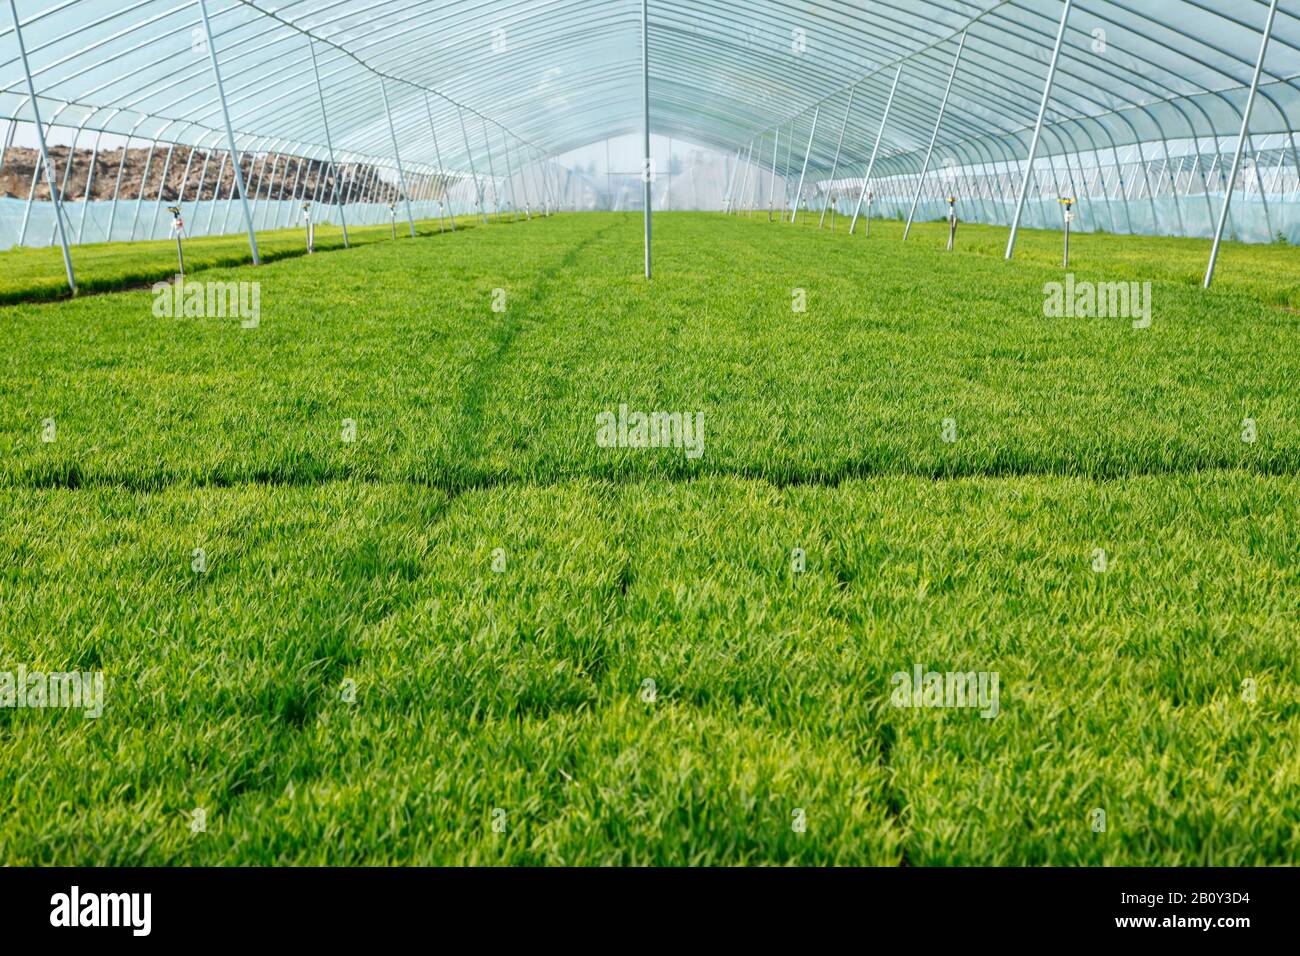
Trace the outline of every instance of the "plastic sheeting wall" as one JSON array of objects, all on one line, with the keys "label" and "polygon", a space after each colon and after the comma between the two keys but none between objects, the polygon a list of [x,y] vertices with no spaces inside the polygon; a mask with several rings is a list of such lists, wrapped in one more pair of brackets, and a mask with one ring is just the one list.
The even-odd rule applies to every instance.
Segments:
[{"label": "plastic sheeting wall", "polygon": [[[1212,238],[1224,196],[1211,194],[1208,209],[1205,194],[1180,197],[1177,201],[1169,196],[1137,199],[1083,199],[1075,208],[1076,216],[1070,227],[1074,231]],[[1232,203],[1225,238],[1236,241],[1260,243],[1277,241],[1280,234],[1288,243],[1300,244],[1300,203],[1271,200],[1266,203],[1236,196]],[[1014,214],[1014,202],[984,199],[958,201],[958,221],[1009,224]],[[1027,199],[1021,227],[1059,230],[1063,226],[1061,205],[1053,199]],[[912,201],[877,196],[872,205],[872,215],[878,218],[906,219]],[[916,221],[947,220],[947,203],[941,200],[922,200],[917,206]],[[835,206],[841,214],[852,215],[855,199],[840,199]]]},{"label": "plastic sheeting wall", "polygon": [[[112,201],[72,202],[64,206],[71,244],[170,238],[172,217],[165,206],[157,210],[155,200],[144,200],[136,220],[137,200],[119,200],[115,217]],[[240,201],[236,199],[183,203],[187,237],[246,233]],[[299,202],[284,200],[257,202],[254,217],[257,231],[305,227]],[[58,243],[52,202],[33,202],[26,226],[25,246],[50,246]],[[14,198],[0,198],[0,249],[13,247],[22,233],[28,201]],[[390,223],[388,204],[348,204],[343,210],[349,227]],[[413,201],[410,209],[415,220],[440,218],[444,212],[436,201]],[[314,203],[311,211],[316,223],[339,224],[338,208]],[[395,210],[399,236],[407,227],[405,205],[399,201]],[[453,202],[455,216],[477,215],[471,203]],[[494,212],[489,199],[489,212]]]}]

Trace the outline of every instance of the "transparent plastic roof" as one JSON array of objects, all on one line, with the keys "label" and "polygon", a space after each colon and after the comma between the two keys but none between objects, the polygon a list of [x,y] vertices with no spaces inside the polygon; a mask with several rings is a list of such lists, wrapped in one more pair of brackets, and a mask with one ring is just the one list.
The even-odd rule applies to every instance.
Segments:
[{"label": "transparent plastic roof", "polygon": [[[205,0],[234,128],[244,146],[325,155],[326,135],[312,64],[313,47],[334,147],[338,153],[387,158],[394,153],[383,98],[391,105],[401,161],[412,168],[466,168],[488,136],[541,158],[638,129],[641,124],[640,0],[295,0]],[[927,144],[960,37],[966,37],[939,144],[960,160],[1015,160],[1025,154],[1064,0],[823,0],[818,2],[649,0],[651,124],[654,132],[724,149],[805,145],[817,115],[810,167],[828,169],[843,127],[842,168],[864,164],[871,151],[894,74],[901,67],[896,99],[882,138],[880,169],[915,167]],[[1072,6],[1040,155],[1163,140],[1236,135],[1268,8],[1268,0],[1084,0]],[[224,130],[197,0],[15,0],[44,122],[190,144],[223,145]],[[1300,115],[1300,0],[1283,0],[1278,8],[1251,127],[1253,133],[1289,133]],[[13,22],[6,9],[0,30],[0,116],[32,119]]]}]

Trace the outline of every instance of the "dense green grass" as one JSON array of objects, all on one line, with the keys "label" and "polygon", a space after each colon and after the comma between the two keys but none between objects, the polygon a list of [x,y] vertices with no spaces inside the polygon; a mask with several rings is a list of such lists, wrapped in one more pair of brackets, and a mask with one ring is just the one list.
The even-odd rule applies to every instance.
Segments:
[{"label": "dense green grass", "polygon": [[[1071,267],[1080,274],[1102,270],[1112,278],[1121,273],[1143,280],[1158,280],[1199,288],[1204,278],[1211,246],[1210,240],[1074,232],[1071,237]],[[1300,250],[1285,244],[1248,244],[1224,241],[1213,283],[1216,289],[1240,292],[1260,301],[1300,309]],[[1059,268],[1062,254],[1062,238],[1059,231],[1021,230],[1014,254],[1015,261]],[[961,222],[957,240],[958,255],[972,254],[1002,259],[1005,253],[1008,228]],[[941,249],[947,243],[947,222],[914,224],[909,241],[920,241]],[[872,239],[901,240],[903,223],[896,221],[875,221],[872,226]]]},{"label": "dense green grass", "polygon": [[[104,243],[72,247],[72,259],[80,293],[104,292],[169,279],[176,274],[178,263],[174,239],[152,241]],[[67,298],[69,291],[60,247],[14,248],[0,252],[0,303]],[[210,268],[251,263],[251,253],[246,233],[185,239],[186,272],[193,274]],[[304,226],[257,232],[259,256],[267,262],[306,254]],[[348,227],[348,244],[357,246],[392,240],[391,224]],[[320,222],[316,228],[315,247],[318,252],[345,248],[342,227]],[[444,224],[440,219],[416,221],[416,236],[428,236],[451,231],[452,220],[448,218]],[[476,226],[479,221],[471,216],[456,218],[456,230]],[[403,218],[398,224],[398,239],[409,238],[409,226]]]},{"label": "dense green grass", "polygon": [[[1078,278],[1153,280],[1154,324],[1138,331],[1125,319],[1044,319],[1051,236],[1028,235],[1017,263],[974,251],[943,255],[939,229],[923,226],[904,246],[876,222],[871,239],[713,216],[660,216],[654,284],[639,279],[639,222],[633,217],[571,215],[205,274],[263,283],[260,328],[229,319],[154,319],[148,290],[0,309],[9,341],[0,380],[0,668],[104,669],[109,685],[104,716],[0,708],[0,861],[11,863],[527,862],[534,863],[1286,863],[1300,850],[1300,698],[1297,694],[1300,318],[1255,291],[1269,264],[1204,294],[1181,272],[1174,247],[1148,275],[1120,237],[1091,237],[1076,261]],[[1000,674],[1000,713],[891,707],[891,675],[917,666]],[[704,453],[597,447],[595,415],[618,407],[704,413]],[[193,809],[207,810],[207,833],[190,832]],[[793,289],[807,290],[808,312],[791,311]],[[1258,441],[1241,441],[1244,417],[1256,419]],[[357,421],[357,441],[341,441],[342,419]],[[207,573],[190,570],[194,548],[206,551]]]}]

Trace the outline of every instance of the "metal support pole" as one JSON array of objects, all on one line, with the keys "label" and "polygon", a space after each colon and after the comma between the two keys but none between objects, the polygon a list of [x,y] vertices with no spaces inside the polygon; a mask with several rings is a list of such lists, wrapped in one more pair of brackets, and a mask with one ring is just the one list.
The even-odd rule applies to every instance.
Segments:
[{"label": "metal support pole", "polygon": [[[68,160],[66,164],[62,181],[59,191],[59,203],[65,203],[68,187],[76,157],[76,147],[86,122],[84,119],[74,137],[68,153]],[[57,237],[57,220],[46,245],[51,247]],[[92,171],[88,172],[88,176],[93,175]],[[70,213],[68,219],[70,225]]]},{"label": "metal support pole", "polygon": [[[331,200],[337,197],[337,169],[328,122],[327,112],[323,98],[323,92],[318,69],[317,60],[314,50],[314,39],[308,34],[309,48],[318,95],[318,101],[321,111],[325,138],[330,160],[330,166],[334,173],[334,188]],[[339,203],[339,213],[345,249],[349,247],[349,235],[343,205]],[[299,171],[302,166],[299,162]]]},{"label": "metal support pole", "polygon": [[672,211],[671,198],[671,189],[673,178],[673,144],[671,134],[667,138],[668,151],[667,149],[667,164],[665,180],[665,205],[666,211]]},{"label": "metal support pole", "polygon": [[21,60],[26,78],[43,167],[48,184],[58,227],[66,273],[71,293],[75,295],[77,291],[75,278],[63,215],[62,206],[57,196],[55,178],[48,152],[44,129],[40,117],[35,88],[28,62],[15,0],[10,0],[10,7]]},{"label": "metal support pole", "polygon": [[[446,225],[446,205],[449,200],[448,183],[441,157],[430,103],[426,91],[425,96],[426,107],[440,180],[439,184],[442,194],[440,205],[443,227]],[[453,211],[451,223],[452,232],[456,230],[455,216]]]},{"label": "metal support pole", "polygon": [[791,169],[792,152],[795,129],[795,122],[792,118],[790,125],[790,132],[787,138],[787,153],[782,175],[782,188],[783,200],[780,221],[784,221],[785,212],[789,204],[789,173]]},{"label": "metal support pole", "polygon": [[754,168],[752,186],[750,190],[750,196],[747,207],[747,218],[751,218],[757,201],[760,195],[760,186],[762,170],[761,163],[761,154],[763,135],[758,136],[758,144],[759,154],[757,163]]},{"label": "metal support pole", "polygon": [[92,154],[88,171],[83,206],[76,241],[79,246],[82,242],[87,214],[90,205],[94,186],[94,178],[98,154],[103,134],[102,130],[97,133],[92,150]]},{"label": "metal support pole", "polygon": [[500,186],[495,173],[486,118],[480,116],[487,158],[489,167],[488,174],[488,179],[492,187],[493,205],[498,223],[501,217],[501,197]]},{"label": "metal support pole", "polygon": [[106,236],[106,241],[112,241],[113,232],[124,173],[125,165],[131,142],[136,130],[144,120],[143,118],[132,127],[122,147],[122,154],[115,183]]},{"label": "metal support pole", "polygon": [[[242,199],[244,195],[243,185],[245,181],[243,177],[242,161],[243,157],[237,153],[232,159],[232,181],[230,191],[227,196],[225,213],[222,222],[222,234],[228,234],[230,230],[229,221],[234,205],[236,189],[238,189]],[[255,150],[251,148],[246,151],[249,162],[248,175],[250,179],[253,173]],[[246,222],[252,227],[251,208]],[[261,140],[254,140],[249,143],[261,144]]]},{"label": "metal support pole", "polygon": [[278,228],[286,229],[292,226],[294,219],[294,207],[298,199],[299,185],[303,184],[305,190],[305,181],[303,177],[304,164],[302,156],[291,156],[286,163],[285,175],[282,180],[281,193],[277,201],[284,201],[284,191],[285,185],[288,181],[288,162],[292,162],[294,166],[294,175],[292,183],[289,187],[289,193],[283,221]]},{"label": "metal support pole", "polygon": [[1247,138],[1250,118],[1258,88],[1277,7],[1277,0],[1271,0],[1264,28],[1262,33],[1261,42],[1249,93],[1242,117],[1241,130],[1237,140],[1234,160],[1228,180],[1211,250],[1203,287],[1208,289],[1212,282],[1235,183]]},{"label": "metal support pole", "polygon": [[1274,235],[1272,228],[1267,199],[1260,169],[1259,157],[1254,147],[1252,139],[1248,136],[1248,147],[1250,151],[1253,169],[1256,175],[1256,180],[1259,191],[1259,196],[1264,216],[1268,241],[1272,243]]},{"label": "metal support pole", "polygon": [[152,239],[157,223],[157,219],[162,207],[163,196],[166,186],[171,161],[174,154],[174,145],[169,145],[162,171],[159,190],[153,213],[153,217],[150,223],[146,239]]},{"label": "metal support pole", "polygon": [[205,0],[198,0],[207,41],[208,52],[220,103],[229,146],[233,159],[233,170],[236,183],[238,187],[254,265],[260,265],[260,261],[252,219],[241,169],[238,160],[238,153],[218,62],[213,34]]},{"label": "metal support pole", "polygon": [[1022,214],[1029,187],[1031,175],[1047,107],[1049,102],[1060,52],[1073,0],[1065,0],[1051,57],[1031,143],[1013,220],[1004,259],[1011,260]]},{"label": "metal support pole", "polygon": [[644,267],[647,280],[652,277],[652,258],[651,253],[652,231],[652,200],[650,106],[648,44],[648,0],[642,0],[641,9],[641,34],[643,105],[643,129],[644,163],[642,172],[644,200]]},{"label": "metal support pole", "polygon": [[416,233],[409,198],[409,193],[401,162],[398,144],[390,106],[386,92],[386,86],[382,74],[380,78],[381,92],[394,149],[394,155],[411,237],[415,239]]},{"label": "metal support pole", "polygon": [[945,113],[956,72],[963,52],[966,35],[964,30],[959,39],[959,45],[950,72],[932,134],[909,213],[903,236],[904,241],[908,238],[922,191],[925,178],[927,174]]},{"label": "metal support pole", "polygon": [[213,195],[209,211],[209,216],[205,230],[205,235],[211,235],[215,214],[217,204],[219,200],[219,194],[222,183],[224,171],[227,163],[230,158],[227,152],[222,155],[213,189]]},{"label": "metal support pole", "polygon": [[728,178],[728,182],[723,194],[723,213],[729,213],[731,206],[732,196],[736,177],[739,169],[741,149],[737,149],[736,155],[733,160],[734,165]]},{"label": "metal support pole", "polygon": [[523,193],[525,220],[531,222],[532,198],[529,193],[529,155],[527,149],[520,149],[516,154],[519,165],[518,170],[519,190]]},{"label": "metal support pole", "polygon": [[[268,202],[274,183],[276,170],[282,155],[278,150],[283,140],[277,140],[272,148],[265,153],[260,164],[256,181],[253,186],[253,204],[252,208],[254,221],[256,225],[259,204],[264,197]],[[266,168],[268,160],[270,161],[270,177],[266,179]],[[267,187],[264,195],[262,188],[264,181]],[[264,228],[271,224],[265,223]]]},{"label": "metal support pole", "polygon": [[804,160],[799,181],[794,199],[791,222],[792,224],[796,222],[802,199],[802,192],[811,150],[815,135],[820,109],[819,105],[815,110]]},{"label": "metal support pole", "polygon": [[343,165],[343,172],[341,206],[345,207],[350,202],[356,186],[357,170],[356,162],[349,163],[346,159]]},{"label": "metal support pole", "polygon": [[[838,140],[829,179],[829,188],[833,190],[835,176],[837,172],[840,155],[856,91],[856,86],[851,88]],[[824,226],[827,210],[829,204],[824,204],[819,221],[819,230]]]},{"label": "metal support pole", "polygon": [[1181,161],[1177,175],[1171,172],[1172,165],[1167,141],[1162,136],[1162,144],[1165,160],[1163,173],[1172,183],[1171,191],[1178,222],[1178,235],[1186,236],[1187,232],[1177,186],[1177,177],[1181,175]]},{"label": "metal support pole", "polygon": [[886,104],[878,132],[852,219],[849,234],[854,234],[862,203],[868,189],[879,149],[890,113],[901,74],[902,64],[900,63],[897,69]]},{"label": "metal support pole", "polygon": [[129,241],[134,241],[148,176],[151,170],[152,159],[158,143],[155,139],[151,144],[147,153],[143,171],[130,233]]},{"label": "metal support pole", "polygon": [[744,205],[744,197],[747,191],[752,171],[752,159],[754,147],[754,139],[751,139],[748,146],[744,163],[744,168],[745,172],[737,194],[739,198],[739,204],[733,200],[731,204],[731,210],[734,214],[737,209]]},{"label": "metal support pole", "polygon": [[457,106],[458,116],[462,130],[462,134],[474,183],[478,206],[481,219],[484,225],[488,224],[482,189],[474,164],[470,145],[464,120],[463,111]]},{"label": "metal support pole", "polygon": [[506,179],[509,190],[510,201],[513,208],[512,221],[517,220],[519,211],[518,207],[517,194],[515,187],[513,165],[510,155],[509,148],[509,142],[503,130],[504,156],[506,167],[507,179]]},{"label": "metal support pole", "polygon": [[[49,178],[54,179],[58,178],[48,168],[53,164],[44,161],[44,170],[33,165],[32,176],[29,185],[29,194],[25,207],[17,245],[24,246],[35,199],[37,185],[43,172],[50,172]],[[49,126],[51,130],[56,126],[59,115],[66,109],[68,104],[64,104],[52,117]],[[37,128],[40,135],[44,136],[44,129],[38,124]],[[50,186],[52,199],[54,194],[54,187]],[[34,98],[30,98],[30,102],[35,103]]]},{"label": "metal support pole", "polygon": [[[184,201],[184,194],[193,162],[194,156],[197,151],[197,146],[190,147],[186,163],[183,171],[179,188],[177,194],[176,203],[178,207],[182,205]],[[155,223],[160,210],[156,206],[155,213]],[[160,189],[159,197],[160,203],[162,196],[162,189]],[[165,185],[166,177],[164,176],[164,189]]]},{"label": "metal support pole", "polygon": [[779,127],[777,127],[775,133],[772,164],[769,194],[769,212],[768,221],[771,222],[773,218],[775,192],[777,177],[776,173],[777,167],[780,135],[779,137]]}]

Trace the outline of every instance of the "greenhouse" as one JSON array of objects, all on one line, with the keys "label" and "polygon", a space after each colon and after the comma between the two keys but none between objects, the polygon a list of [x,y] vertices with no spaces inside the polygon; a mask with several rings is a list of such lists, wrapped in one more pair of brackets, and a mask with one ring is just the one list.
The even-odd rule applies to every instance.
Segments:
[{"label": "greenhouse", "polygon": [[0,821],[0,864],[23,866],[465,865],[1270,866],[1300,859],[1300,653],[1300,0],[4,0],[0,51],[0,315],[9,345],[0,367],[0,780],[13,796]]},{"label": "greenhouse", "polygon": [[[1300,160],[1290,119],[1297,115],[1297,15],[1269,2],[1152,4],[1035,2],[736,5],[583,3],[293,4],[273,7],[250,2],[21,4],[16,0],[4,39],[4,151],[39,144],[44,166],[18,149],[8,187],[0,235],[7,246],[165,238],[172,224],[164,202],[186,207],[191,236],[289,226],[306,200],[337,224],[387,221],[395,203],[403,220],[549,208],[608,209],[619,199],[562,161],[576,148],[642,130],[723,153],[694,182],[696,170],[654,172],[649,204],[668,208],[674,175],[695,208],[825,211],[856,218],[869,197],[879,216],[941,218],[953,194],[968,221],[1055,227],[1060,197],[1077,199],[1075,229],[1153,235],[1299,241]],[[130,150],[145,150],[144,166],[122,190]]]}]

